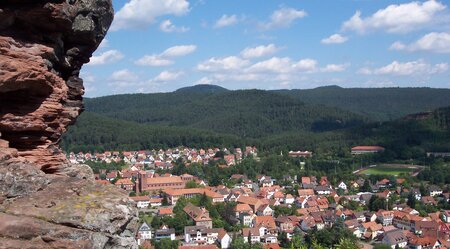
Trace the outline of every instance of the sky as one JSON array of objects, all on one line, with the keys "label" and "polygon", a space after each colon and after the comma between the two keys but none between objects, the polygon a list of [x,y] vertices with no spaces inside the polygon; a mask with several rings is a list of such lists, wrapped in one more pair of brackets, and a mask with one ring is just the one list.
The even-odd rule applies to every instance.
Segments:
[{"label": "sky", "polygon": [[84,80],[87,97],[92,97],[126,93],[141,93],[170,92],[179,88],[199,84],[214,84],[230,89],[307,89],[330,85],[345,87],[418,87],[450,88],[450,0],[406,1],[366,0],[141,0],[113,0],[115,17],[106,37],[88,63],[82,68],[81,76]]}]

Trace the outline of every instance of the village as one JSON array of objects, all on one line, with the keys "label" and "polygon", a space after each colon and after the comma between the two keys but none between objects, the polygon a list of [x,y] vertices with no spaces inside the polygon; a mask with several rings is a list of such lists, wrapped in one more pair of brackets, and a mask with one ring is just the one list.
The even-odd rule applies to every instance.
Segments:
[{"label": "village", "polygon": [[[359,241],[360,247],[369,248],[383,246],[394,248],[427,249],[450,248],[450,195],[448,185],[440,186],[431,184],[413,183],[402,177],[390,177],[371,182],[364,174],[352,181],[338,181],[333,185],[326,176],[293,176],[280,181],[269,175],[258,174],[253,180],[244,174],[232,174],[227,181],[233,183],[211,186],[205,179],[186,173],[178,175],[157,172],[172,169],[176,161],[183,161],[188,166],[193,163],[206,164],[214,161],[221,162],[220,168],[235,167],[245,158],[250,157],[259,160],[257,148],[249,146],[244,149],[197,149],[187,148],[149,151],[89,153],[70,153],[68,157],[72,163],[85,163],[89,161],[98,161],[108,163],[123,162],[128,166],[120,170],[101,171],[96,174],[96,181],[101,184],[112,184],[129,192],[130,197],[135,203],[140,212],[141,224],[135,239],[142,248],[149,248],[156,243],[173,243],[180,248],[232,248],[238,241],[250,245],[259,245],[263,248],[296,248],[293,241],[303,241],[311,234],[322,230],[343,229]],[[385,149],[378,146],[357,146],[352,149],[352,155],[377,153]],[[288,156],[298,158],[308,158],[313,156],[313,152],[303,151],[290,151]],[[223,155],[219,161],[218,154]],[[414,208],[420,206],[419,210]]]}]

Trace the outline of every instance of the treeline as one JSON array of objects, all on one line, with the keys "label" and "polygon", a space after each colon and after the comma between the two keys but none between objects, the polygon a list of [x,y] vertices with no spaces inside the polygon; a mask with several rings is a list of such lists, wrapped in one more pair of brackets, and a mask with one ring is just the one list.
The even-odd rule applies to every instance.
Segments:
[{"label": "treeline", "polygon": [[423,181],[428,181],[433,184],[450,184],[450,159],[448,158],[445,159],[441,158],[434,163],[431,163],[430,166],[425,169],[418,174],[417,178]]},{"label": "treeline", "polygon": [[336,86],[328,86],[305,90],[279,90],[275,92],[296,98],[306,103],[315,104],[320,104],[332,107],[335,107],[368,117],[375,121],[387,121],[397,119],[412,113],[431,111],[438,108],[450,105],[450,89],[416,88],[343,88]]},{"label": "treeline", "polygon": [[61,146],[65,151],[82,152],[102,152],[106,150],[117,150],[122,151],[148,149],[165,149],[180,146],[185,146],[197,148],[222,146],[227,147],[241,147],[245,146],[245,141],[236,136],[230,135],[221,135],[211,132],[187,128],[157,126],[145,125],[114,119],[91,113],[85,113],[79,117],[76,125],[69,127],[69,131],[64,135]]}]

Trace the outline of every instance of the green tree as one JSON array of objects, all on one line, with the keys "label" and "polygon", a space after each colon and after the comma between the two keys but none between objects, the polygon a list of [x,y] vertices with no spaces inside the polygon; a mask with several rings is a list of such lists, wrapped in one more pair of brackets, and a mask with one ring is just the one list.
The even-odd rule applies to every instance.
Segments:
[{"label": "green tree", "polygon": [[155,247],[155,249],[178,249],[179,243],[179,241],[177,240],[172,240],[168,238],[164,238],[159,241],[153,240],[152,243]]},{"label": "green tree", "polygon": [[335,249],[359,249],[358,243],[357,243],[353,240],[346,238],[341,238],[339,242],[339,244],[335,245]]},{"label": "green tree", "polygon": [[409,193],[407,201],[407,205],[412,208],[414,209],[416,207],[416,203],[417,201],[413,193]]},{"label": "green tree", "polygon": [[194,181],[188,181],[186,184],[186,188],[197,188],[198,186],[196,182]]},{"label": "green tree", "polygon": [[364,183],[360,188],[360,192],[371,192],[371,189],[370,182],[367,178],[364,182]]}]

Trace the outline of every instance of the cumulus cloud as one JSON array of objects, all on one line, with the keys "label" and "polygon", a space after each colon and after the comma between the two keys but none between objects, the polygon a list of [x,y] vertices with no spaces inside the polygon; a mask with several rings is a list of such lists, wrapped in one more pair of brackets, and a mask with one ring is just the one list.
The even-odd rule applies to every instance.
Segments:
[{"label": "cumulus cloud", "polygon": [[433,0],[429,0],[424,2],[420,2],[416,1],[402,4],[393,4],[379,10],[370,16],[366,17],[362,17],[362,13],[358,11],[347,21],[343,23],[342,28],[344,30],[352,30],[360,33],[364,33],[370,30],[384,30],[390,33],[406,33],[427,25],[438,19],[438,15],[447,7],[440,2]]},{"label": "cumulus cloud", "polygon": [[203,77],[197,81],[196,80],[196,84],[210,84],[214,81],[208,77]]},{"label": "cumulus cloud", "polygon": [[334,34],[330,36],[321,40],[321,43],[324,44],[338,44],[346,42],[348,39],[348,37],[343,36],[339,34]]},{"label": "cumulus cloud", "polygon": [[269,22],[263,24],[262,26],[264,29],[285,28],[289,27],[295,20],[306,17],[307,16],[307,12],[303,10],[299,10],[292,8],[283,7],[273,12],[270,18]]},{"label": "cumulus cloud", "polygon": [[347,63],[345,64],[329,64],[319,70],[322,72],[327,72],[325,73],[331,72],[329,73],[336,72],[341,72],[346,70],[346,69],[351,65]]},{"label": "cumulus cloud", "polygon": [[136,65],[145,66],[159,67],[160,66],[168,66],[174,64],[174,61],[166,58],[164,58],[158,55],[146,55],[136,61],[135,63]]},{"label": "cumulus cloud", "polygon": [[161,22],[159,27],[161,31],[168,33],[178,32],[181,33],[189,31],[189,28],[183,26],[179,27],[178,27],[171,22],[172,21],[168,19]]},{"label": "cumulus cloud", "polygon": [[112,31],[116,31],[122,29],[136,28],[141,29],[147,28],[149,26],[154,23],[156,18],[161,16],[170,15],[180,16],[189,13],[189,2],[186,0],[132,0],[127,3],[116,13],[111,29]]},{"label": "cumulus cloud", "polygon": [[174,46],[167,49],[159,55],[162,57],[176,57],[185,56],[192,53],[196,51],[197,47],[198,46],[192,45],[181,45],[177,46]]},{"label": "cumulus cloud", "polygon": [[318,64],[316,60],[310,59],[304,59],[300,60],[296,63],[293,66],[294,69],[306,72],[315,72],[316,70],[317,64]]},{"label": "cumulus cloud", "polygon": [[136,61],[135,62],[136,65],[145,66],[151,66],[155,67],[162,66],[166,66],[171,65],[175,63],[171,58],[185,56],[192,53],[196,51],[197,47],[198,46],[192,45],[180,45],[178,46],[174,46],[167,49],[161,53],[160,54],[146,55]]},{"label": "cumulus cloud", "polygon": [[389,49],[392,50],[404,50],[406,47],[406,45],[401,42],[397,41],[395,42],[391,45]]},{"label": "cumulus cloud", "polygon": [[428,74],[433,74],[442,73],[448,70],[448,63],[444,63],[432,64],[427,63],[423,60],[415,60],[417,61],[401,62],[395,61],[385,66],[378,68],[373,69],[367,68],[361,68],[357,73],[369,75],[371,74],[384,75],[395,75],[400,76]]},{"label": "cumulus cloud", "polygon": [[255,58],[262,57],[274,54],[275,53],[281,49],[277,47],[273,44],[270,44],[265,46],[263,45],[262,45],[254,47],[250,47],[246,48],[240,53],[243,58]]},{"label": "cumulus cloud", "polygon": [[161,73],[156,76],[153,80],[153,81],[160,82],[174,81],[180,78],[184,73],[185,72],[179,71],[162,71]]},{"label": "cumulus cloud", "polygon": [[97,55],[95,55],[90,58],[90,63],[89,61],[88,65],[92,66],[108,64],[114,63],[124,58],[124,55],[120,52],[117,50],[109,50]]},{"label": "cumulus cloud", "polygon": [[137,80],[138,80],[138,76],[132,72],[127,69],[122,69],[124,70],[120,70],[113,72],[110,78],[110,80],[114,81],[115,82],[133,82]]},{"label": "cumulus cloud", "polygon": [[235,15],[228,15],[224,14],[215,22],[214,27],[215,28],[221,28],[234,25],[238,23],[239,21],[237,16]]},{"label": "cumulus cloud", "polygon": [[420,51],[426,51],[438,53],[450,53],[450,33],[442,32],[440,33],[434,32],[425,35],[416,41],[412,43],[407,45],[397,41],[391,45],[390,49],[393,50]]},{"label": "cumulus cloud", "polygon": [[236,56],[228,56],[230,57],[218,58],[214,57],[197,65],[197,69],[200,71],[210,72],[225,71],[239,70],[250,64],[249,60],[242,59]]},{"label": "cumulus cloud", "polygon": [[292,71],[293,69],[293,64],[291,59],[287,57],[279,58],[281,57],[272,57],[270,59],[258,62],[251,66],[248,70],[251,72],[264,72],[283,73],[287,73]]},{"label": "cumulus cloud", "polygon": [[[321,68],[316,60],[308,58],[304,58],[299,60],[294,60],[289,57],[274,57],[257,61],[250,61],[249,58],[244,58],[245,52],[255,48],[251,48],[248,50],[244,49],[241,53],[242,57],[236,56],[231,56],[219,58],[214,57],[202,62],[197,65],[197,70],[208,74],[201,79],[196,83],[208,84],[215,82],[245,82],[251,84],[252,88],[254,83],[267,83],[279,85],[280,83],[287,84],[298,83],[300,79],[304,79],[306,74],[319,73],[341,72],[347,69],[350,64],[329,64]],[[260,55],[260,52],[250,53]],[[254,51],[259,51],[259,48]]]}]

